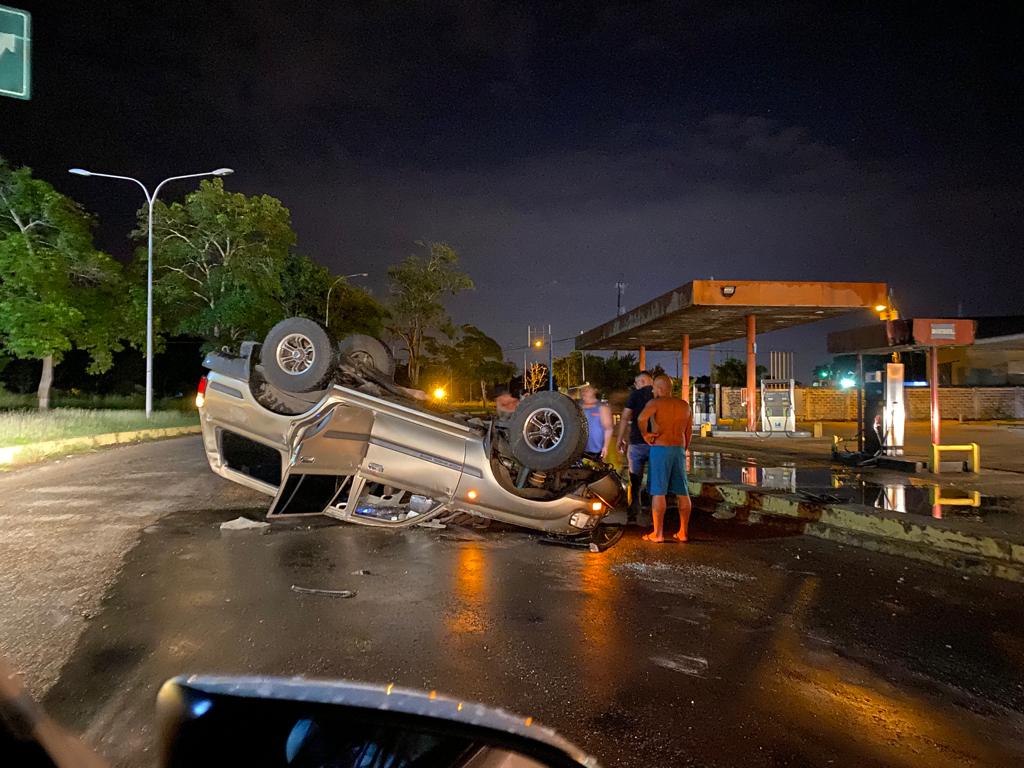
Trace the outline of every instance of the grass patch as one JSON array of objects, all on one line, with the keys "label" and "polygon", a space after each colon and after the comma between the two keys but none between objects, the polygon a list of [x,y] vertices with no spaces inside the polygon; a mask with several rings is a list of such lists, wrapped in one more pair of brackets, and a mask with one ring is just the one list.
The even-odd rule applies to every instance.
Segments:
[{"label": "grass patch", "polygon": [[194,411],[190,413],[179,411],[154,411],[152,418],[147,420],[143,410],[98,410],[74,408],[61,408],[43,413],[35,411],[9,411],[0,413],[0,446],[23,445],[38,442],[144,429],[157,429],[195,425],[198,421],[198,414]]},{"label": "grass patch", "polygon": [[[51,408],[65,408],[111,410],[144,410],[145,404],[144,392],[128,395],[105,395],[67,391],[54,390],[51,394]],[[15,410],[37,410],[38,402],[36,393],[15,393],[0,389],[0,411]],[[154,410],[174,410],[195,412],[194,395],[177,398],[162,398],[154,401]]]}]

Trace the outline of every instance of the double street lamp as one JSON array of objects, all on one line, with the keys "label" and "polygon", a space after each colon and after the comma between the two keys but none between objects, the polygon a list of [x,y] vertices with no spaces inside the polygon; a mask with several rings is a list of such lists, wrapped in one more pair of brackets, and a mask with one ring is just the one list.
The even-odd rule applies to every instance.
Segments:
[{"label": "double street lamp", "polygon": [[146,341],[146,371],[145,414],[147,419],[151,418],[153,388],[152,383],[153,361],[153,207],[158,194],[163,185],[170,181],[211,176],[223,177],[234,172],[229,168],[222,168],[208,172],[169,177],[160,182],[151,193],[142,181],[132,177],[93,172],[80,168],[71,168],[68,173],[80,176],[109,178],[134,182],[143,190],[148,204],[148,248],[147,271],[147,318]]}]

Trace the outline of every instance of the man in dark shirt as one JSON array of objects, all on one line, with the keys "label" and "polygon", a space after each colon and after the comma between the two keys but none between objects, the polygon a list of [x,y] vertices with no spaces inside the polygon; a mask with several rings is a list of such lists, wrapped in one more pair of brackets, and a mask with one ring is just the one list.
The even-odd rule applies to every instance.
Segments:
[{"label": "man in dark shirt", "polygon": [[[642,479],[649,457],[650,446],[646,443],[636,420],[640,413],[653,397],[653,379],[649,372],[641,371],[634,380],[634,390],[630,394],[621,416],[617,443],[619,452],[627,458],[630,478],[630,507],[627,513],[627,523],[636,523],[641,506]],[[627,442],[627,428],[629,431]]]}]

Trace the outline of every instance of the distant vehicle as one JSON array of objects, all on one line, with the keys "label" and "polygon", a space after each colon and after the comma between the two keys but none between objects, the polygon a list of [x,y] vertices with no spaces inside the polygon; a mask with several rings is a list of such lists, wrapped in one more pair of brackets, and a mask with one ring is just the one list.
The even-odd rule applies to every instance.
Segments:
[{"label": "distant vehicle", "polygon": [[245,342],[238,355],[211,352],[203,362],[210,371],[200,384],[199,405],[205,450],[212,470],[223,477],[272,496],[268,518],[317,513],[364,525],[399,527],[422,523],[447,512],[462,512],[554,534],[572,535],[593,531],[609,512],[624,504],[626,495],[618,473],[598,458],[583,454],[588,426],[576,402],[559,392],[545,391],[526,396],[509,418],[482,418],[428,410],[419,403],[426,395],[394,384],[394,360],[384,343],[358,334],[336,344],[320,324],[305,318],[289,318],[275,325],[261,344]]}]

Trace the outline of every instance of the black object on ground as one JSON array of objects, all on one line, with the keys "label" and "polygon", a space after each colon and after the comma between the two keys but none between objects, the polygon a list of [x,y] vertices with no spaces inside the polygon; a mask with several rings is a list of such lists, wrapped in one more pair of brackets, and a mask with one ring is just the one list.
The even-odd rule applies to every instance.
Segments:
[{"label": "black object on ground", "polygon": [[292,585],[290,590],[302,594],[311,594],[345,598],[351,598],[356,596],[356,592],[349,590],[335,590],[315,588],[309,588]]},{"label": "black object on ground", "polygon": [[622,538],[625,527],[621,525],[603,524],[594,529],[592,533],[584,533],[573,536],[550,534],[539,537],[538,541],[543,544],[565,546],[574,548],[585,549],[591,552],[603,552],[616,544]]}]

